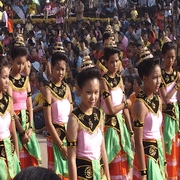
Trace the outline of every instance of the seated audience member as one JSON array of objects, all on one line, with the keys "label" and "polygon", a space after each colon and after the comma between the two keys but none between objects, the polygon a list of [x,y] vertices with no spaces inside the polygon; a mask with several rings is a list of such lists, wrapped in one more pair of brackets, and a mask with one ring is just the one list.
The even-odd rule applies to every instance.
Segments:
[{"label": "seated audience member", "polygon": [[34,123],[36,131],[36,133],[41,133],[45,130],[46,130],[44,118],[43,108],[43,104],[44,100],[42,95],[44,87],[45,86],[47,81],[44,79],[42,75],[39,75],[37,78],[37,80],[36,87],[39,88],[40,91],[36,96],[33,102],[33,109]]}]

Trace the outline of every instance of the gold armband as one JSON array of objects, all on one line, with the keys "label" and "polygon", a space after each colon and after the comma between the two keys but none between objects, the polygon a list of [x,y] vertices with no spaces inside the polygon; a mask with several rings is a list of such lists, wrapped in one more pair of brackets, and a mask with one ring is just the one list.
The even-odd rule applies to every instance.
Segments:
[{"label": "gold armband", "polygon": [[110,93],[108,91],[104,90],[102,94],[104,100],[105,99],[107,98],[110,97]]},{"label": "gold armband", "polygon": [[177,91],[180,87],[177,83],[174,87]]},{"label": "gold armband", "polygon": [[67,148],[76,148],[77,146],[77,140],[69,141],[67,137]]},{"label": "gold armband", "polygon": [[134,128],[142,128],[144,125],[144,123],[140,121],[138,117],[136,116],[134,119]]},{"label": "gold armband", "polygon": [[32,92],[28,92],[27,95],[27,97],[31,97],[32,96]]},{"label": "gold armband", "polygon": [[43,106],[44,107],[49,107],[51,104],[47,102],[48,101],[44,99]]},{"label": "gold armband", "polygon": [[125,109],[128,108],[128,102],[126,100],[124,103]]}]

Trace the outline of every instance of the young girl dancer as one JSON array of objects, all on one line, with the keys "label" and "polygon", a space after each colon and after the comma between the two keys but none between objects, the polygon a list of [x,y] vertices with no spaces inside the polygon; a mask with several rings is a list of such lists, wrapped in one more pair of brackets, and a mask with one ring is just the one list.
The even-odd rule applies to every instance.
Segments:
[{"label": "young girl dancer", "polygon": [[81,97],[81,102],[79,106],[73,110],[69,118],[67,130],[67,137],[68,157],[68,161],[70,180],[85,179],[99,180],[104,179],[102,180],[110,179],[108,167],[108,163],[105,149],[103,133],[104,132],[103,123],[104,125],[103,117],[101,111],[97,108],[95,106],[98,100],[100,92],[100,81],[101,77],[100,72],[97,68],[93,67],[89,68],[83,70],[79,75],[77,79],[77,89]]},{"label": "young girl dancer", "polygon": [[19,148],[20,154],[19,152],[20,156],[21,170],[29,166],[37,166],[41,161],[40,148],[35,134],[33,130],[33,114],[32,107],[31,90],[29,81],[28,77],[21,75],[22,72],[26,63],[27,49],[25,46],[14,46],[11,53],[12,61],[12,65],[10,75],[9,77],[10,81],[10,85],[8,89],[9,95],[12,97],[13,101],[13,105],[15,114],[15,118]]},{"label": "young girl dancer", "polygon": [[0,179],[4,180],[8,180],[13,179],[20,170],[19,161],[17,155],[19,155],[18,143],[16,133],[15,127],[15,123],[12,109],[13,109],[12,103],[12,99],[10,97],[6,92],[8,88],[9,80],[9,70],[10,72],[8,61],[3,57],[1,57],[0,60],[0,168]]},{"label": "young girl dancer", "polygon": [[[103,75],[102,80],[101,86],[102,90],[102,104],[104,111],[106,115],[105,122],[105,142],[107,154],[109,165],[111,180],[120,179],[130,179],[130,175],[129,171],[132,166],[133,158],[133,153],[131,147],[131,142],[133,143],[133,132],[130,119],[129,112],[127,108],[130,107],[131,103],[130,101],[125,99],[123,92],[124,88],[123,87],[123,82],[121,76],[117,74],[119,67],[119,49],[111,47],[113,48],[106,48],[104,52],[104,57],[106,62],[106,66],[109,72]],[[124,113],[125,119],[122,117],[122,113]],[[126,120],[126,125],[125,123]],[[130,140],[131,136],[131,141]]]},{"label": "young girl dancer", "polygon": [[166,179],[165,173],[166,171],[166,163],[164,149],[164,145],[162,131],[162,121],[161,102],[160,98],[157,94],[161,81],[161,71],[159,63],[159,60],[152,58],[148,58],[139,64],[138,69],[139,74],[144,83],[143,90],[139,92],[136,98],[133,109],[134,128],[135,136],[135,145],[136,149],[134,161],[133,172],[133,179],[136,180],[140,179],[143,180],[162,180]]},{"label": "young girl dancer", "polygon": [[164,59],[164,69],[162,69],[162,81],[161,85],[160,92],[162,99],[163,108],[164,122],[164,137],[166,156],[167,163],[168,179],[177,179],[178,177],[178,166],[180,159],[178,158],[180,158],[178,150],[179,148],[177,144],[178,144],[178,138],[180,130],[179,117],[179,111],[177,101],[177,93],[180,89],[180,75],[178,71],[173,70],[173,65],[176,58],[176,50],[172,42],[166,42],[163,46],[162,50],[162,54]]},{"label": "young girl dancer", "polygon": [[67,57],[64,53],[60,52],[55,52],[52,56],[51,62],[52,66],[52,79],[48,84],[46,87],[44,95],[45,102],[44,103],[44,114],[46,126],[48,131],[49,135],[47,138],[48,156],[48,168],[52,170],[57,174],[63,179],[67,179],[65,178],[68,177],[67,152],[66,141],[66,125],[68,121],[68,117],[71,111],[72,107],[72,101],[71,94],[70,90],[68,86],[63,80],[64,76],[65,77],[67,61],[68,61]]}]

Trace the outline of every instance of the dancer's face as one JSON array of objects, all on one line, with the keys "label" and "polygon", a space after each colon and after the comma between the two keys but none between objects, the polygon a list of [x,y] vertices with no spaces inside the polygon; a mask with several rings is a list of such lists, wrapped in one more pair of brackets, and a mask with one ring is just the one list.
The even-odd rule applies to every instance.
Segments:
[{"label": "dancer's face", "polygon": [[9,74],[10,70],[9,67],[4,67],[1,69],[0,76],[0,91],[3,92],[7,91],[9,83]]},{"label": "dancer's face", "polygon": [[13,61],[12,59],[12,70],[16,72],[17,73],[21,73],[24,69],[26,61],[26,56],[18,56],[20,57],[16,57]]},{"label": "dancer's face", "polygon": [[57,62],[56,63],[52,68],[53,79],[57,80],[55,81],[57,82],[62,81],[65,76],[66,70],[66,62],[62,60]]},{"label": "dancer's face", "polygon": [[143,78],[144,84],[144,85],[146,88],[147,89],[151,92],[158,92],[161,82],[161,69],[159,65],[156,65],[153,69],[151,73],[146,77]]},{"label": "dancer's face", "polygon": [[83,105],[87,108],[93,108],[96,104],[98,100],[100,92],[100,83],[98,79],[94,78],[95,79],[88,80],[79,91],[81,98],[82,101],[81,101]]},{"label": "dancer's face", "polygon": [[167,51],[163,57],[164,58],[165,66],[166,67],[172,67],[174,63],[176,58],[176,54],[175,49],[171,49]]}]

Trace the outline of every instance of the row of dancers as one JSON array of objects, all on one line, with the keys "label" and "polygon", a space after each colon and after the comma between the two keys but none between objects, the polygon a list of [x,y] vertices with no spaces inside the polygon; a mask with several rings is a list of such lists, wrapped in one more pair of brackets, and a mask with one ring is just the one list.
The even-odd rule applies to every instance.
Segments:
[{"label": "row of dancers", "polygon": [[[158,59],[149,56],[147,49],[142,54],[142,60],[138,67],[138,73],[143,82],[143,87],[141,92],[137,95],[136,100],[133,106],[133,124],[132,126],[129,110],[131,106],[131,101],[125,99],[123,81],[121,76],[118,72],[120,63],[119,56],[119,50],[114,47],[109,47],[105,48],[104,53],[105,67],[108,71],[102,75],[98,67],[86,66],[78,75],[76,88],[78,93],[81,98],[81,102],[79,106],[73,109],[73,104],[70,89],[64,80],[68,59],[64,53],[60,52],[55,52],[52,56],[51,62],[52,68],[52,78],[44,88],[43,96],[44,100],[44,113],[45,121],[48,132],[47,140],[48,160],[48,167],[63,179],[78,180],[76,179],[111,180],[130,179],[131,174],[130,171],[133,167],[133,179],[150,180],[176,179],[180,178],[179,173],[179,168],[180,164],[178,139],[180,135],[179,118],[179,110],[177,102],[177,94],[180,89],[180,73],[172,69],[176,56],[175,48],[172,42],[166,42],[162,48],[162,52],[164,60],[164,67],[162,70]],[[34,131],[31,89],[28,76],[23,76],[23,71],[26,64],[27,48],[21,45],[19,46],[14,46],[11,53],[12,60],[11,67],[5,57],[1,57],[0,64],[0,166],[0,179],[13,179],[20,170],[30,166],[39,166],[41,163],[41,157],[40,148]]]}]

